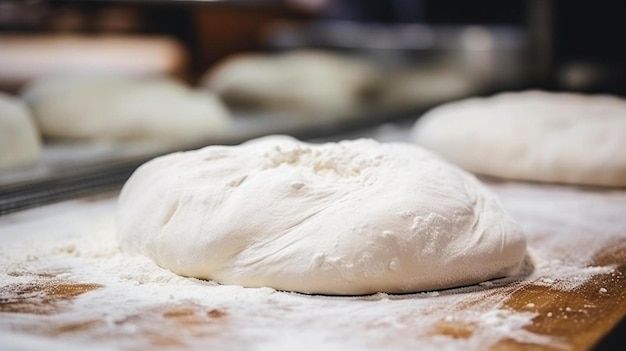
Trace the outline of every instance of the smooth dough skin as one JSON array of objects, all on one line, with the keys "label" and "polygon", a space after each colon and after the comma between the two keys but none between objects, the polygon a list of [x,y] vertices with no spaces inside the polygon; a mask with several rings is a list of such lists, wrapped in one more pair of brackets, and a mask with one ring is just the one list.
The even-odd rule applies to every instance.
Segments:
[{"label": "smooth dough skin", "polygon": [[538,91],[527,91],[515,93],[505,93],[486,98],[474,98],[445,104],[430,111],[417,120],[412,132],[412,138],[419,145],[434,151],[450,161],[472,172],[504,178],[545,182],[622,187],[626,186],[626,100],[608,95],[586,95],[570,93],[553,93]]},{"label": "smooth dough skin", "polygon": [[39,159],[42,147],[38,130],[25,104],[18,99],[6,94],[0,93],[0,169],[5,169],[12,168],[32,163]]},{"label": "smooth dough skin", "polygon": [[320,119],[346,117],[351,115],[367,102],[368,93],[372,90],[376,77],[375,69],[364,61],[336,54],[311,50],[304,50],[278,54],[244,54],[228,58],[214,67],[202,77],[200,84],[218,95],[231,107],[267,111],[285,111],[293,113],[297,116],[315,117]]},{"label": "smooth dough skin", "polygon": [[498,199],[471,175],[424,150],[409,144],[383,144],[367,139],[314,145],[286,137],[271,136],[236,146],[210,146],[199,150],[172,154],[157,158],[141,166],[124,185],[119,200],[117,216],[118,238],[123,251],[146,255],[158,264],[180,275],[214,280],[220,283],[319,294],[356,295],[378,292],[403,293],[470,285],[494,278],[517,274],[526,253],[525,237],[518,225],[503,208]]},{"label": "smooth dough skin", "polygon": [[100,141],[135,140],[156,139],[163,143],[177,143],[200,140],[220,134],[228,124],[228,113],[216,98],[205,92],[194,91],[179,82],[165,77],[153,78],[110,77],[99,75],[79,75],[77,76],[53,76],[38,80],[26,88],[23,96],[31,108],[44,136],[58,139]]}]

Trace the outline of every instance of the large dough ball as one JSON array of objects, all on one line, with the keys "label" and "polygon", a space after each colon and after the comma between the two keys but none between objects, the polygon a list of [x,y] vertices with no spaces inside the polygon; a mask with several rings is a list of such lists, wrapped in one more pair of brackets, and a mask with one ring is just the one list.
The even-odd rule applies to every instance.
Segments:
[{"label": "large dough ball", "polygon": [[329,118],[349,116],[359,110],[367,101],[368,94],[373,88],[376,76],[374,68],[366,62],[345,56],[319,51],[295,51],[281,54],[251,54],[235,56],[227,59],[205,74],[200,83],[223,98],[232,107],[255,109],[266,111],[287,111],[294,114],[308,117]]},{"label": "large dough ball", "polygon": [[218,99],[205,92],[192,90],[177,81],[165,78],[139,79],[119,76],[115,77],[97,76],[54,76],[37,81],[26,89],[24,96],[27,102],[31,107],[44,136],[52,138],[79,140],[98,140],[155,139],[165,143],[176,143],[201,140],[220,134],[227,125],[229,118],[227,112]]},{"label": "large dough ball", "polygon": [[415,124],[413,134],[415,142],[440,154],[444,157],[470,171],[482,174],[506,178],[536,181],[609,186],[626,186],[626,100],[610,96],[527,91],[516,93],[505,93],[487,98],[474,98],[442,105],[425,114]]},{"label": "large dough ball", "polygon": [[41,149],[41,143],[39,133],[35,124],[31,117],[27,108],[22,101],[7,94],[0,93],[0,169],[12,168],[34,162],[40,157]]},{"label": "large dough ball", "polygon": [[267,137],[238,146],[210,146],[199,150],[172,154],[155,159],[141,166],[125,184],[119,199],[117,220],[119,241],[124,251],[146,255],[162,266],[182,275],[249,287],[269,286],[277,289],[309,293],[336,294],[364,294],[378,292],[402,293],[467,285],[515,273],[525,257],[525,237],[516,223],[503,208],[500,202],[471,175],[424,150],[408,144],[380,144],[371,139],[314,145],[283,137]]}]

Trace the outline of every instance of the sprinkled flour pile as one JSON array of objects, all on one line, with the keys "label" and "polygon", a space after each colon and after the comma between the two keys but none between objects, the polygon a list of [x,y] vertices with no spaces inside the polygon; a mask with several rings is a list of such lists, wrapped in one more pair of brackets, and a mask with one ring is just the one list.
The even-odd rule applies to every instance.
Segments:
[{"label": "sprinkled flour pile", "polygon": [[594,312],[594,302],[546,310],[545,299],[559,299],[560,294],[590,288],[601,297],[617,293],[611,286],[598,283],[615,281],[620,273],[600,252],[626,242],[626,191],[583,190],[566,187],[509,183],[488,183],[522,226],[528,238],[530,259],[534,268],[529,274],[515,279],[491,281],[464,288],[407,295],[378,294],[355,297],[314,296],[282,292],[267,288],[245,288],[181,277],[158,267],[147,258],[127,256],[121,253],[115,240],[115,221],[116,193],[94,199],[67,202],[0,217],[0,231],[3,241],[0,251],[0,350],[65,349],[121,350],[153,349],[288,350],[383,350],[483,350],[489,347],[514,343],[567,348],[567,340],[536,332],[530,325],[552,320],[571,318]]}]

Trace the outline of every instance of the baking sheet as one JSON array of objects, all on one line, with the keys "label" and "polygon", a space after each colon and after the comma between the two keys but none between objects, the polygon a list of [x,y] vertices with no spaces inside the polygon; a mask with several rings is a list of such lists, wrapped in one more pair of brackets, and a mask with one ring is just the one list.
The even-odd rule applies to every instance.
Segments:
[{"label": "baking sheet", "polygon": [[238,144],[250,139],[271,134],[286,134],[302,139],[322,138],[328,140],[346,133],[359,133],[364,130],[377,129],[380,124],[401,121],[414,121],[416,117],[437,102],[433,102],[405,109],[366,109],[343,119],[319,119],[273,113],[236,112],[228,129],[222,133],[204,141],[186,145],[175,146],[164,144],[160,141],[154,142],[139,141],[111,143],[88,143],[50,142],[45,144],[42,156],[38,163],[21,168],[0,170],[0,215],[32,207],[67,199],[94,194],[118,188],[130,175],[134,169],[148,160],[163,154],[178,151],[194,149],[209,145],[222,144],[229,145]]},{"label": "baking sheet", "polygon": [[65,349],[128,350],[149,349],[291,350],[295,349],[358,350],[482,350],[486,349],[587,350],[606,334],[626,313],[626,282],[623,276],[626,264],[626,191],[491,181],[487,184],[499,195],[505,206],[521,224],[529,240],[529,252],[534,269],[530,275],[513,280],[495,280],[464,288],[404,295],[377,294],[357,297],[312,296],[269,289],[219,285],[213,282],[180,277],[141,257],[130,257],[120,252],[115,241],[116,192],[51,205],[0,217],[0,231],[3,243],[0,249],[0,346],[5,350]]}]

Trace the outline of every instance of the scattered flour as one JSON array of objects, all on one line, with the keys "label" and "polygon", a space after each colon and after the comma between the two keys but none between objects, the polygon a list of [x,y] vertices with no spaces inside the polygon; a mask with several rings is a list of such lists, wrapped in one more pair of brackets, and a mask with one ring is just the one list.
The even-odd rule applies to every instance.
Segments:
[{"label": "scattered flour", "polygon": [[[371,350],[482,350],[505,339],[522,343],[561,347],[561,340],[531,332],[525,328],[539,317],[538,306],[522,305],[522,310],[516,311],[507,304],[510,294],[527,285],[550,287],[551,291],[567,291],[581,286],[592,277],[613,273],[613,267],[592,264],[599,251],[617,240],[623,240],[626,208],[626,191],[585,191],[564,187],[540,186],[525,184],[495,183],[489,185],[500,197],[504,205],[521,224],[527,235],[534,271],[520,281],[496,280],[469,287],[406,295],[378,294],[357,297],[313,296],[278,291],[268,288],[246,288],[181,277],[155,265],[147,258],[127,256],[121,253],[115,240],[115,194],[92,201],[80,200],[56,204],[0,217],[0,229],[4,242],[0,249],[0,348],[4,350],[31,350],[48,349],[81,350],[87,345],[93,350],[160,349],[294,350],[343,350],[348,349]],[[11,312],[6,308],[30,308],[34,304],[50,303],[48,295],[54,295],[63,302],[52,312],[23,311]],[[593,303],[566,311],[542,312],[543,317],[560,318],[594,308]],[[611,294],[606,287],[597,287],[601,294]],[[90,287],[82,293],[74,293],[81,286]],[[30,292],[16,288],[41,287]]]}]

